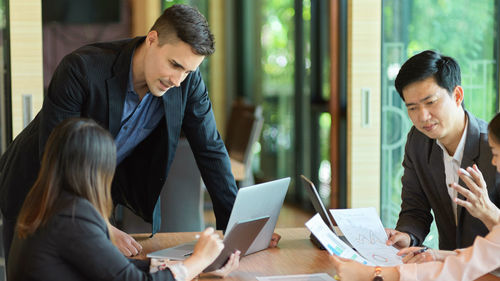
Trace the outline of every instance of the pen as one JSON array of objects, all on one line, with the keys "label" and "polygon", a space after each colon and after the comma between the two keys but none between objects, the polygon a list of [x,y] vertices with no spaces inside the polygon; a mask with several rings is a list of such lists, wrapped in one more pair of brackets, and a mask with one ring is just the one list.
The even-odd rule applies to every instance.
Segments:
[{"label": "pen", "polygon": [[[423,253],[428,250],[428,247],[424,247],[420,249],[412,252],[413,256],[415,256],[419,254]],[[408,254],[404,255],[401,257],[406,257]]]},{"label": "pen", "polygon": [[428,250],[428,247],[424,247],[418,250],[413,252],[414,257],[415,256],[424,252]]}]

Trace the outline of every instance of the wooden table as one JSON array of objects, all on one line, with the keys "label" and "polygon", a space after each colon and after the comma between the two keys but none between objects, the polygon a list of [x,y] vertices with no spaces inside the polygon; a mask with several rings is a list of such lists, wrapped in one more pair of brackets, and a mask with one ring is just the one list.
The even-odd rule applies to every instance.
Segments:
[{"label": "wooden table", "polygon": [[[256,276],[286,275],[293,274],[306,274],[327,272],[330,276],[335,276],[335,271],[326,251],[322,251],[316,248],[309,240],[309,231],[305,228],[280,228],[275,231],[282,236],[281,240],[277,248],[262,251],[243,257],[240,262],[240,267],[226,278],[222,279],[207,277],[200,278],[200,280],[255,280]],[[145,254],[161,249],[177,245],[178,244],[193,241],[196,233],[190,232],[188,233],[162,233],[156,234],[154,238],[148,238],[148,234],[133,234],[134,238],[143,246],[143,251],[137,258],[147,259]]]}]

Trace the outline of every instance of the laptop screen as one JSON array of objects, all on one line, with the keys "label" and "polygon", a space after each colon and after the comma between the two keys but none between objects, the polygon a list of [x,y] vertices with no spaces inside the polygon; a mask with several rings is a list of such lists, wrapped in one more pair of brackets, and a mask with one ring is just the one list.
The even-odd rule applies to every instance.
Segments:
[{"label": "laptop screen", "polygon": [[330,229],[336,233],[334,226],[336,226],[335,220],[334,219],[330,212],[327,211],[318,193],[316,188],[312,182],[307,178],[303,175],[300,176],[305,184],[310,199],[316,212],[319,213],[322,219],[327,225]]}]

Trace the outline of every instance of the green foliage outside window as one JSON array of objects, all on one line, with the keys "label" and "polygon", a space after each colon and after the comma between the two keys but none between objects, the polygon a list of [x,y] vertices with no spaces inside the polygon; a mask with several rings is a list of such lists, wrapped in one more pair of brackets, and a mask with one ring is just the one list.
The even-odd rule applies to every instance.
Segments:
[{"label": "green foliage outside window", "polygon": [[294,110],[294,84],[293,80],[294,70],[294,18],[295,12],[292,0],[270,0],[261,2],[261,8],[262,24],[260,30],[261,50],[262,103],[265,123],[264,123],[261,137],[260,165],[261,176],[265,178],[274,178],[293,175],[293,144]]},{"label": "green foliage outside window", "polygon": [[458,60],[462,71],[462,82],[465,92],[465,106],[477,116],[488,121],[492,118],[496,110],[497,91],[495,49],[496,34],[495,1],[447,0],[436,1],[432,0],[412,1],[412,8],[414,12],[409,27],[409,40],[407,52],[409,56],[426,49],[435,49]]}]

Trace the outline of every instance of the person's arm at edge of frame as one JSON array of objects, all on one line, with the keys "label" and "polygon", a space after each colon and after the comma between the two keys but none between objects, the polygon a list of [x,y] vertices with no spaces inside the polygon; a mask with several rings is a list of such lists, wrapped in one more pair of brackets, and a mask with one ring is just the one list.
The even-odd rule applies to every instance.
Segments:
[{"label": "person's arm at edge of frame", "polygon": [[[474,280],[478,278],[485,281],[493,277],[488,273],[497,269],[500,265],[500,260],[497,259],[500,248],[500,225],[498,225],[485,237],[477,237],[472,246],[458,251],[456,255],[449,256],[442,262],[434,262],[422,264],[406,264],[393,267],[382,267],[382,275],[385,281],[390,280],[412,281],[421,280]],[[362,280],[373,280],[374,267],[367,266],[354,261],[337,257],[332,257],[333,264],[336,270],[340,280],[347,280],[351,281]]]},{"label": "person's arm at edge of frame", "polygon": [[[333,264],[336,270],[336,279],[343,281],[369,281],[374,280],[375,270],[375,266],[367,266],[352,260],[343,258],[338,256],[333,255],[329,257]],[[383,278],[384,281],[398,281],[400,277],[399,272],[396,267],[382,267],[380,274]]]},{"label": "person's arm at edge of frame", "polygon": [[490,200],[486,183],[482,174],[475,163],[473,167],[469,167],[464,171],[459,169],[459,176],[469,189],[464,188],[456,183],[451,184],[451,187],[464,196],[465,200],[459,198],[455,198],[455,202],[459,205],[467,209],[468,212],[473,216],[481,220],[490,232],[494,226],[500,223],[500,209]]}]

